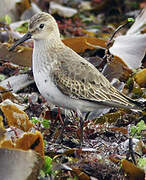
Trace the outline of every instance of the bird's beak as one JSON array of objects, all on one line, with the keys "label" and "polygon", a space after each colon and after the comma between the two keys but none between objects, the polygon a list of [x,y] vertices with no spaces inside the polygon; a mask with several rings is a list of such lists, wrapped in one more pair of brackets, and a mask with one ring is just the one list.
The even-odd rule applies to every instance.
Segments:
[{"label": "bird's beak", "polygon": [[16,42],[16,43],[12,45],[9,49],[9,51],[10,51],[14,50],[17,46],[29,39],[31,38],[32,34],[29,32],[27,32],[22,38],[17,41]]}]

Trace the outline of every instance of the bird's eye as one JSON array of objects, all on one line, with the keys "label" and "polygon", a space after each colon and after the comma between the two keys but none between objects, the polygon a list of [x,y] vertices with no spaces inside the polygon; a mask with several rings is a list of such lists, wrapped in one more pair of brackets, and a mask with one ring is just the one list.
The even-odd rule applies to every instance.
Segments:
[{"label": "bird's eye", "polygon": [[39,28],[42,29],[43,29],[44,25],[45,24],[40,24]]}]

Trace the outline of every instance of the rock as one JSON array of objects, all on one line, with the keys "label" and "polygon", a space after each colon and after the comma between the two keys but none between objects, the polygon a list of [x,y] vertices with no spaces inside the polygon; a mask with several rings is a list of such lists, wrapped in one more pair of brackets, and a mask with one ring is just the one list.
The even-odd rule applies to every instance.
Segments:
[{"label": "rock", "polygon": [[50,3],[50,9],[49,10],[51,14],[57,13],[58,15],[68,18],[74,16],[77,12],[77,10],[69,7],[66,7],[52,1]]}]

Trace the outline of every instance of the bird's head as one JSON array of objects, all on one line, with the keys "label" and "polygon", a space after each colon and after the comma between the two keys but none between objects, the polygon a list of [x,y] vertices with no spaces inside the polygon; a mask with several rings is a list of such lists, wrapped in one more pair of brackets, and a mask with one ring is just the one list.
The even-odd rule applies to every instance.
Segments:
[{"label": "bird's head", "polygon": [[30,20],[28,31],[26,34],[13,45],[11,47],[9,50],[11,51],[12,50],[17,46],[24,42],[25,41],[31,38],[37,41],[40,40],[44,40],[48,38],[52,33],[53,36],[60,37],[59,32],[57,24],[55,20],[50,14],[43,12],[42,12],[33,16]]}]

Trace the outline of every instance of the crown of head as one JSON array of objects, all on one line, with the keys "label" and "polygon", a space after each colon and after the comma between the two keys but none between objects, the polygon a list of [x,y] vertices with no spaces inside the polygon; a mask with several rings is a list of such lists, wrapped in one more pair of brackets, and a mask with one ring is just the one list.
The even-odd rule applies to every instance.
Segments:
[{"label": "crown of head", "polygon": [[55,21],[53,17],[49,14],[44,12],[40,12],[42,13],[39,13],[35,15],[30,19],[29,28],[30,29],[31,29],[38,24],[42,22],[45,22],[49,20],[52,21],[54,20]]},{"label": "crown of head", "polygon": [[44,12],[40,12],[42,13],[39,13],[33,16],[30,20],[29,27],[29,31],[32,35],[32,38],[35,39],[44,39],[53,32],[56,36],[56,37],[60,36],[60,35],[57,23],[55,19],[49,14]]}]

